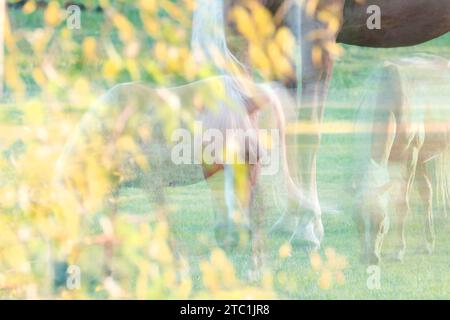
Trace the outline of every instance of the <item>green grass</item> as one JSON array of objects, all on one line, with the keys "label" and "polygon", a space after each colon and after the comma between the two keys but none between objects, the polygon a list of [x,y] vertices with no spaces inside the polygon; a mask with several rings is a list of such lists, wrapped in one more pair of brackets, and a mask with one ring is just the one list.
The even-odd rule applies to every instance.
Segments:
[{"label": "green grass", "polygon": [[[429,256],[422,253],[424,241],[424,217],[423,210],[415,200],[412,213],[407,224],[407,238],[408,250],[403,264],[384,260],[381,264],[381,289],[373,291],[369,290],[366,285],[367,276],[366,267],[358,261],[359,251],[356,229],[351,217],[352,207],[352,194],[349,190],[349,178],[352,173],[352,150],[350,135],[325,135],[320,149],[318,163],[318,182],[321,201],[338,209],[338,213],[325,213],[323,217],[325,229],[325,237],[322,248],[332,247],[349,259],[349,267],[345,270],[346,280],[344,285],[328,290],[319,290],[315,282],[316,275],[311,272],[307,253],[300,249],[294,248],[292,257],[284,260],[277,259],[279,247],[288,240],[286,236],[271,234],[266,236],[266,262],[277,273],[285,272],[294,280],[288,285],[277,285],[281,297],[300,299],[404,299],[419,298],[450,299],[450,235],[449,222],[443,218],[440,212],[436,213],[437,240],[435,253]],[[368,89],[363,86],[364,81],[376,66],[388,59],[416,52],[425,52],[444,55],[448,55],[450,47],[450,33],[443,37],[415,47],[394,49],[371,49],[346,46],[346,54],[336,63],[325,115],[325,121],[352,120],[355,108],[361,95]],[[188,257],[191,263],[195,287],[201,286],[198,267],[199,260],[208,258],[210,249],[215,246],[213,234],[214,218],[214,207],[210,192],[205,182],[190,186],[168,189],[169,201],[177,207],[176,213],[170,217],[174,236],[178,241],[179,250]],[[230,253],[230,257],[235,263],[239,275],[245,278],[249,265],[249,248],[241,248]],[[149,205],[144,195],[136,196],[137,190],[125,190],[134,198],[128,205],[129,209],[137,214]],[[265,226],[266,232],[280,214],[269,198],[265,218]],[[101,24],[94,18],[87,16],[82,29],[83,34],[97,35],[96,27]],[[29,21],[23,21],[19,15],[13,17],[13,23],[17,26],[30,26],[39,25],[41,17],[37,14],[30,16]],[[393,241],[389,238],[384,251],[389,251]]]},{"label": "green grass", "polygon": [[[294,248],[292,257],[284,261],[277,260],[278,248],[288,240],[286,236],[274,234],[267,235],[266,242],[267,255],[266,260],[273,270],[283,271],[296,280],[294,288],[278,287],[283,296],[290,298],[323,299],[368,299],[449,298],[450,289],[449,252],[450,241],[448,220],[444,220],[440,212],[436,212],[437,240],[436,252],[429,256],[421,252],[424,248],[424,213],[419,206],[415,205],[407,224],[407,235],[408,251],[404,262],[400,263],[387,260],[382,262],[381,267],[382,285],[380,290],[372,291],[367,289],[366,282],[367,278],[366,267],[358,261],[359,251],[358,235],[351,217],[351,209],[352,196],[348,189],[347,178],[351,170],[351,162],[349,158],[349,148],[345,148],[345,136],[339,145],[339,138],[325,139],[320,155],[319,168],[319,189],[323,203],[334,204],[341,210],[336,214],[324,214],[325,237],[322,248],[332,247],[349,259],[349,267],[345,272],[347,280],[345,285],[326,291],[318,289],[314,281],[315,277],[310,270],[308,256],[303,250]],[[200,259],[207,259],[210,248],[215,245],[213,236],[214,216],[213,205],[210,193],[205,183],[200,183],[193,186],[169,190],[169,202],[175,204],[179,210],[171,218],[174,233],[180,244],[180,250],[189,256],[194,269],[194,274],[198,271],[195,266]],[[249,267],[248,248],[230,253],[240,274],[244,277]],[[274,206],[266,211],[265,231],[273,224],[280,213]],[[384,250],[387,254],[392,249],[392,236],[388,235]]]},{"label": "green grass", "polygon": [[[315,275],[310,271],[308,255],[301,249],[294,249],[292,257],[284,261],[277,260],[278,248],[288,240],[286,236],[271,234],[266,237],[267,255],[266,259],[274,270],[285,272],[295,279],[293,286],[278,286],[280,293],[287,298],[302,299],[450,299],[450,221],[444,218],[441,211],[435,212],[435,221],[437,238],[435,251],[431,256],[423,253],[425,240],[424,229],[425,213],[417,198],[413,197],[413,211],[407,222],[407,253],[403,263],[391,261],[387,258],[381,262],[381,288],[377,290],[368,290],[366,283],[368,276],[365,265],[359,262],[359,245],[357,232],[351,216],[352,210],[352,195],[349,184],[349,178],[352,174],[352,153],[351,136],[343,134],[323,136],[318,161],[318,181],[320,198],[322,202],[338,209],[338,213],[323,214],[325,237],[322,248],[332,247],[349,258],[349,268],[345,271],[346,283],[330,290],[320,290],[314,281]],[[447,56],[450,48],[450,33],[443,37],[415,47],[392,49],[377,49],[346,47],[346,55],[336,62],[325,114],[325,121],[353,120],[355,107],[364,91],[370,89],[363,86],[365,80],[373,69],[386,60],[413,53],[424,52]],[[182,251],[188,254],[194,265],[198,260],[207,258],[210,246],[214,246],[213,232],[214,214],[211,197],[205,182],[189,187],[170,190],[172,204],[176,203],[179,209],[172,219],[176,236],[182,243]],[[244,276],[248,267],[248,251],[242,250],[230,253],[240,273]],[[266,230],[273,224],[280,213],[273,205],[266,213]],[[392,226],[382,251],[387,255],[392,252],[395,241]]]}]

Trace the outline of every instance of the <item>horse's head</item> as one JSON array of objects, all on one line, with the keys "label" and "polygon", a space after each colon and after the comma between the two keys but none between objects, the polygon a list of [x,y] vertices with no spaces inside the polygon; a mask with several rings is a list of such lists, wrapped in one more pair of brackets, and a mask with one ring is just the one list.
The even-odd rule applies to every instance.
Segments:
[{"label": "horse's head", "polygon": [[380,254],[382,242],[389,227],[388,208],[389,196],[389,192],[391,185],[388,174],[387,169],[371,160],[368,171],[363,179],[354,184],[355,192],[358,192],[357,201],[355,208],[354,219],[357,225],[359,232],[361,244],[361,259],[370,264],[377,264],[380,260]]}]

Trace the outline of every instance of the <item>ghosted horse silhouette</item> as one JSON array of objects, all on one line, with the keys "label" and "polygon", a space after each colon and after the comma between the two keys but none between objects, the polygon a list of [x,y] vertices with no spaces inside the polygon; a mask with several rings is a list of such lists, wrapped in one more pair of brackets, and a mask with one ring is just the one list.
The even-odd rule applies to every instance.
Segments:
[{"label": "ghosted horse silhouette", "polygon": [[[211,190],[219,222],[216,228],[216,237],[218,244],[228,248],[236,246],[245,233],[250,232],[255,271],[259,270],[262,262],[261,241],[262,208],[254,204],[260,176],[268,165],[272,169],[266,174],[280,177],[290,199],[307,201],[293,182],[287,166],[285,132],[286,110],[295,105],[284,88],[275,84],[257,84],[244,79],[231,78],[227,76],[217,76],[177,87],[153,88],[143,83],[126,83],[115,86],[96,102],[82,119],[76,132],[66,146],[58,162],[56,181],[62,189],[76,195],[81,191],[76,186],[84,186],[89,190],[96,190],[98,182],[90,169],[92,163],[96,164],[111,176],[106,192],[89,192],[88,196],[98,196],[87,203],[100,202],[116,197],[121,184],[132,181],[154,198],[154,202],[165,205],[164,188],[172,186],[189,185],[206,179]],[[211,177],[223,171],[217,183],[209,183]],[[246,91],[231,90],[239,82]],[[192,128],[195,123],[201,128],[198,135]],[[236,152],[231,158],[226,158],[226,152]],[[260,135],[260,129],[265,131],[268,135]],[[205,152],[208,146],[212,152]]]},{"label": "ghosted horse silhouette", "polygon": [[[416,45],[441,36],[450,30],[450,0],[378,0],[364,1],[346,0],[305,0],[303,7],[293,0],[258,0],[275,15],[283,17],[282,21],[293,33],[301,49],[301,79],[292,79],[285,84],[291,88],[293,96],[297,96],[299,83],[301,86],[301,105],[298,119],[316,124],[323,122],[324,105],[333,68],[333,60],[331,54],[324,49],[321,63],[314,63],[312,53],[314,47],[327,41],[374,48],[387,48]],[[300,136],[300,143],[305,144],[299,156],[300,168],[300,186],[309,196],[313,204],[294,209],[280,218],[276,225],[276,229],[291,232],[293,241],[320,243],[323,236],[323,228],[321,218],[321,210],[318,199],[316,179],[316,162],[317,152],[320,142],[320,132]],[[245,0],[198,0],[194,20],[216,20],[212,25],[224,24],[224,17],[233,6],[245,2]],[[325,23],[315,14],[307,14],[306,8],[315,3],[317,11],[326,11],[336,17],[340,25],[334,30],[327,29]],[[368,8],[374,5],[379,7],[381,15],[381,29],[370,30],[367,26]],[[208,28],[201,24],[194,23],[193,34],[198,36],[204,47],[212,43]],[[319,29],[325,30],[320,37],[310,38],[312,32]],[[225,38],[225,32],[216,32],[216,36]],[[230,60],[235,58],[230,54]]]},{"label": "ghosted horse silhouette", "polygon": [[[429,254],[434,250],[435,238],[433,223],[433,192],[440,195],[445,213],[447,208],[450,190],[448,185],[450,170],[448,159],[450,148],[450,68],[449,61],[439,57],[427,55],[418,55],[385,63],[369,81],[370,89],[360,105],[355,128],[355,160],[353,168],[355,175],[353,182],[356,205],[355,220],[361,235],[362,259],[372,264],[379,262],[383,239],[389,228],[390,219],[394,221],[397,245],[394,257],[402,261],[406,249],[405,234],[405,222],[410,210],[410,195],[413,182],[417,184],[419,193],[425,209],[425,248]],[[434,162],[436,182],[433,189],[432,178],[427,167],[428,162]]]}]

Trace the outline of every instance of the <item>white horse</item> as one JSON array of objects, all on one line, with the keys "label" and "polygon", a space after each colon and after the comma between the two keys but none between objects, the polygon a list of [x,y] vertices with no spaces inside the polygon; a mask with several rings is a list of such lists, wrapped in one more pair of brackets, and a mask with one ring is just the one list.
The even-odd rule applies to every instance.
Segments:
[{"label": "white horse", "polygon": [[450,169],[448,165],[448,157],[450,150],[450,65],[448,60],[439,57],[427,55],[419,55],[386,63],[370,80],[370,92],[361,103],[355,128],[355,137],[357,142],[354,185],[354,191],[357,195],[355,218],[361,235],[362,258],[369,263],[379,263],[381,248],[384,237],[388,230],[390,219],[389,214],[392,208],[398,239],[398,247],[394,257],[402,261],[406,249],[405,234],[405,221],[410,209],[410,193],[414,180],[417,184],[420,196],[426,209],[425,215],[426,219],[426,248],[429,253],[433,251],[435,240],[433,221],[433,195],[432,178],[427,169],[427,163],[434,161],[438,178],[435,190],[440,191],[445,211],[449,196],[448,182],[450,178]]},{"label": "white horse", "polygon": [[[221,0],[196,0],[196,7],[193,18],[192,37],[192,49],[200,61],[210,61],[216,68],[219,73],[234,77],[233,71],[237,70],[246,73],[247,67],[232,54],[228,48],[225,31],[225,8],[227,8],[232,4],[232,0],[225,1]],[[272,230],[279,230],[290,233],[290,242],[302,244],[314,249],[320,247],[324,232],[320,212],[321,212],[316,189],[314,185],[310,192],[306,192],[299,187],[299,183],[296,181],[296,188],[301,195],[298,199],[289,202],[289,208],[279,219],[274,225]],[[294,32],[298,32],[300,27],[299,24],[299,6],[292,6],[291,11],[287,16],[291,28]],[[242,90],[237,81],[230,88],[230,92],[238,92]],[[292,163],[290,170],[293,172],[298,165],[297,163]],[[217,58],[219,52],[220,59]],[[294,101],[297,105],[299,101]]]},{"label": "white horse", "polygon": [[[260,176],[268,166],[272,168],[268,174],[281,176],[282,185],[273,186],[287,191],[289,201],[307,201],[293,181],[288,168],[288,159],[286,155],[285,112],[295,105],[289,98],[289,94],[282,89],[270,84],[257,84],[244,79],[219,76],[177,87],[165,88],[154,88],[142,83],[127,83],[118,85],[109,90],[83,117],[76,133],[67,144],[57,166],[57,181],[64,188],[72,188],[71,192],[77,193],[76,186],[81,182],[86,185],[95,184],[94,177],[89,175],[88,164],[93,161],[116,177],[117,182],[111,184],[105,197],[114,196],[122,183],[133,180],[161,204],[165,204],[164,189],[171,186],[192,184],[209,178],[224,170],[221,184],[210,184],[219,220],[216,227],[216,239],[220,246],[231,247],[236,245],[242,232],[251,231],[255,268],[261,267],[262,238],[261,234],[262,210],[255,205],[254,200]],[[202,129],[199,135],[195,134],[191,124],[195,124]],[[229,162],[224,155],[228,152],[236,152]],[[276,134],[259,134],[263,128]],[[243,139],[236,139],[235,132],[244,134]],[[205,154],[206,149],[214,151]],[[240,91],[234,91],[239,85]]]}]

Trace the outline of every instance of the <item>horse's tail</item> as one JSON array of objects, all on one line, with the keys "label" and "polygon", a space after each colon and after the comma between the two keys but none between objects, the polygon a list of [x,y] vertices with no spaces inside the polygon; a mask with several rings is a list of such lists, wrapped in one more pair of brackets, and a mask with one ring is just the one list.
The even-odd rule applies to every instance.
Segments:
[{"label": "horse's tail", "polygon": [[[289,105],[295,105],[294,101],[287,101],[283,99],[284,104],[282,105],[280,94],[275,94],[272,89],[270,91],[272,112],[274,116],[275,123],[278,130],[279,138],[280,165],[282,170],[282,178],[287,190],[289,201],[296,201],[304,207],[313,209],[313,203],[307,195],[294,180],[293,173],[290,169],[287,148],[286,118],[285,113],[291,111],[295,112],[295,110],[289,110]],[[285,93],[287,99],[289,99],[289,94]]]},{"label": "horse's tail", "polygon": [[230,101],[234,101],[235,104],[243,104],[245,99],[245,89],[239,78],[245,74],[245,68],[231,52],[227,46],[225,28],[224,0],[196,0],[196,5],[193,16],[191,43],[191,48],[194,59],[198,64],[205,64],[212,67],[217,74],[225,76],[224,81],[225,90]]},{"label": "horse's tail", "polygon": [[435,159],[434,163],[435,177],[435,181],[436,199],[437,207],[441,209],[445,217],[448,217],[448,213],[450,202],[450,167],[449,163],[450,159],[450,148],[446,148],[446,150]]},{"label": "horse's tail", "polygon": [[196,0],[196,6],[193,17],[191,43],[191,47],[194,58],[198,62],[206,62],[211,63],[214,68],[221,74],[228,74],[233,66],[244,67],[232,53],[231,53],[227,45],[225,31],[224,0]]}]

